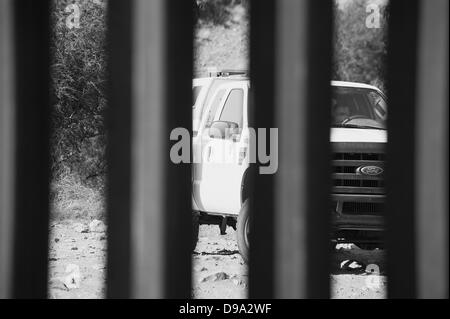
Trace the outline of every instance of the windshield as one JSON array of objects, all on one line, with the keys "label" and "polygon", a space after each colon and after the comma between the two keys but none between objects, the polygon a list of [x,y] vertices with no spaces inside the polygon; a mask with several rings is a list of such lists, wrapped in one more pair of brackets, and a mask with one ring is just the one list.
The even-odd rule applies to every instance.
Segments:
[{"label": "windshield", "polygon": [[363,88],[341,87],[335,87],[332,88],[332,101],[331,105],[332,119],[332,126],[337,127],[363,128],[386,129],[387,109],[387,105],[383,96],[375,90]]}]

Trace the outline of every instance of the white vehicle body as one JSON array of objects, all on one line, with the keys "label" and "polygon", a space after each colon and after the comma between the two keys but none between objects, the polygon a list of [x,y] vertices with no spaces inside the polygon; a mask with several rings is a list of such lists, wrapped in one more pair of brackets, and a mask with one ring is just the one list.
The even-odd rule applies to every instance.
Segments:
[{"label": "white vehicle body", "polygon": [[[219,84],[210,97],[209,103],[205,103],[206,96],[202,96],[204,100],[197,100],[196,108],[203,108],[202,116],[194,115],[193,156],[194,160],[193,171],[193,210],[220,215],[238,215],[242,204],[241,197],[241,186],[243,176],[249,165],[247,154],[239,159],[240,152],[248,151],[248,98],[249,80],[238,76],[234,81],[227,80]],[[208,126],[211,122],[220,120],[222,114],[227,101],[238,89],[242,101],[242,129],[237,140],[211,138],[208,133]]]},{"label": "white vehicle body", "polygon": [[[236,217],[239,213],[244,200],[242,196],[242,190],[245,172],[249,166],[248,98],[250,85],[249,79],[242,76],[233,76],[226,79],[212,78],[194,79],[193,86],[203,86],[194,103],[194,120],[193,155],[194,159],[193,172],[193,210],[213,215],[231,216]],[[331,128],[330,143],[351,143],[355,142],[370,143],[386,143],[387,139],[386,130],[376,129],[340,128]],[[239,121],[239,132],[231,138],[212,138],[208,132],[212,121]],[[368,89],[377,92],[382,96],[382,92],[375,87],[364,84],[332,81],[331,85],[335,87]],[[239,109],[234,113],[229,111],[230,106]],[[212,92],[213,81],[222,81],[216,84]]]}]

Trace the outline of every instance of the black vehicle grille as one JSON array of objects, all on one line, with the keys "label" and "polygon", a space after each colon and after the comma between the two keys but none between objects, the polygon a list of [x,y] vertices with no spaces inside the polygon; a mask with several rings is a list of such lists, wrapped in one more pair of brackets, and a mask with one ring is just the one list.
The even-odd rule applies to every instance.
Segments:
[{"label": "black vehicle grille", "polygon": [[384,176],[385,162],[386,158],[381,145],[378,145],[372,149],[365,150],[364,147],[362,152],[355,152],[354,149],[360,149],[368,144],[348,145],[336,145],[333,155],[332,168],[333,202],[333,206],[338,213],[348,215],[359,215],[382,216],[384,211],[384,203],[385,185]]},{"label": "black vehicle grille", "polygon": [[377,167],[384,171],[384,165],[385,157],[383,153],[365,153],[335,152],[333,160],[333,184],[335,193],[356,193],[379,194],[384,194],[384,173],[382,172],[378,175],[369,175],[362,173],[359,169],[366,167]]},{"label": "black vehicle grille", "polygon": [[383,215],[384,208],[384,204],[382,203],[378,203],[356,202],[344,202],[342,206],[342,210],[341,213],[343,214],[354,215]]}]

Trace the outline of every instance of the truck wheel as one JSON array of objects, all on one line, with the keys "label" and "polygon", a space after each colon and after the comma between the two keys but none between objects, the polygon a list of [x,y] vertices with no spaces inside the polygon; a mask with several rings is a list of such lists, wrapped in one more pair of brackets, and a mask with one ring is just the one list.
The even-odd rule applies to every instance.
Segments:
[{"label": "truck wheel", "polygon": [[246,263],[248,263],[249,253],[249,231],[250,225],[248,203],[247,199],[242,206],[237,219],[237,240],[239,251],[242,257]]},{"label": "truck wheel", "polygon": [[198,214],[193,214],[192,219],[192,227],[193,231],[192,236],[192,251],[194,251],[196,247],[198,241],[199,227],[199,218]]}]

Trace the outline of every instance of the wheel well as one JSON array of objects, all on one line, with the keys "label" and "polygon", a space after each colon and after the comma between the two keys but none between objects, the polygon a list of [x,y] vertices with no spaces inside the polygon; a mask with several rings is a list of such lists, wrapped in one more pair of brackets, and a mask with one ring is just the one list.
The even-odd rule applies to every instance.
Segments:
[{"label": "wheel well", "polygon": [[243,175],[241,186],[241,203],[244,203],[245,201],[249,196],[249,191],[250,193],[249,186],[249,179],[250,175],[249,172],[249,168],[247,168]]}]

